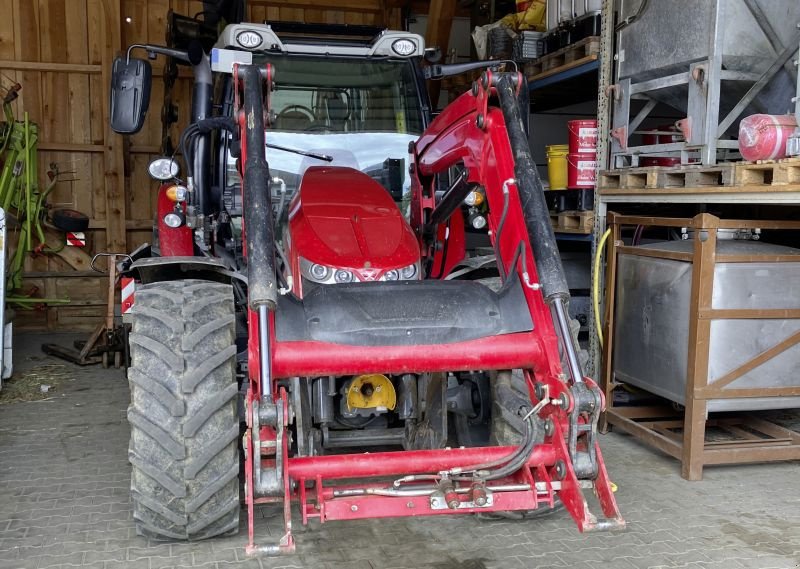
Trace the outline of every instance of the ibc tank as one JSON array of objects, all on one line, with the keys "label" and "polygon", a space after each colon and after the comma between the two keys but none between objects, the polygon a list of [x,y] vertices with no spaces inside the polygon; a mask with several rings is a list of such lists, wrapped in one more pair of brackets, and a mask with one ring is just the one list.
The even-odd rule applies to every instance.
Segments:
[{"label": "ibc tank", "polygon": [[[684,405],[687,376],[691,284],[693,267],[689,262],[620,253],[618,257],[613,365],[615,379]],[[719,230],[716,254],[777,255],[797,255],[797,262],[716,263],[714,273],[712,309],[800,309],[800,249],[747,240],[723,240],[724,232]],[[716,319],[711,322],[708,380],[709,385],[754,357],[800,330],[800,319]],[[730,383],[726,388],[742,388],[800,386],[800,343],[795,345]],[[715,399],[708,402],[708,411],[736,411],[793,408],[800,407],[800,397],[762,397],[741,399]],[[639,248],[661,251],[693,253],[694,241],[690,239],[643,245]]]},{"label": "ibc tank", "polygon": [[[635,83],[688,71],[690,64],[717,56],[721,58],[722,69],[760,75],[768,69],[784,46],[794,46],[795,53],[800,42],[800,31],[795,27],[800,20],[800,0],[754,0],[748,4],[745,0],[619,0],[619,21],[632,20],[618,32],[617,69],[619,79],[630,78]],[[740,116],[757,113],[782,114],[790,110],[796,86],[796,74],[791,58]],[[720,95],[721,120],[754,83],[749,81],[727,81]],[[648,96],[687,113],[687,86],[680,85],[653,91]],[[734,135],[738,121],[728,131]]]}]

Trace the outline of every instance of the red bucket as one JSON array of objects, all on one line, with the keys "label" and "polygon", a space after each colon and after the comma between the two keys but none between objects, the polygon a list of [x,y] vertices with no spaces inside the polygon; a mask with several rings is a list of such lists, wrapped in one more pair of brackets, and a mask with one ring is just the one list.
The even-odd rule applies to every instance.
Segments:
[{"label": "red bucket", "polygon": [[590,155],[578,153],[570,153],[568,156],[568,178],[567,187],[571,189],[595,188],[595,182],[597,163],[594,155]]},{"label": "red bucket", "polygon": [[570,154],[596,154],[598,136],[597,119],[590,120],[576,120],[568,121],[569,139],[569,150]]}]

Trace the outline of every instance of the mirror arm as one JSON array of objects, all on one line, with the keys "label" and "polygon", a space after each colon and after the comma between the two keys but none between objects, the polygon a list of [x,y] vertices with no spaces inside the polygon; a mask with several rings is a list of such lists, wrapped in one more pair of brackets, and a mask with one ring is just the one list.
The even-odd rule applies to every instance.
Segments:
[{"label": "mirror arm", "polygon": [[439,79],[459,74],[477,69],[496,67],[506,63],[514,65],[516,72],[517,68],[517,63],[511,60],[487,60],[483,61],[471,62],[455,64],[433,65],[424,69],[424,77],[427,79]]},{"label": "mirror arm", "polygon": [[186,63],[190,63],[189,55],[187,51],[170,48],[163,46],[148,44],[133,44],[128,47],[126,56],[129,63],[132,50],[136,48],[144,49],[150,54],[160,54],[177,59]]}]

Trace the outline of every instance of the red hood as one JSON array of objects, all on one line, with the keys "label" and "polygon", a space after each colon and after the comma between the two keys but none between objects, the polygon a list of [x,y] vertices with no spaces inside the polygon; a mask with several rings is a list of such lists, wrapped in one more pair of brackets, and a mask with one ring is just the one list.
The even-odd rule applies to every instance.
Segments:
[{"label": "red hood", "polygon": [[357,269],[366,268],[390,269],[406,266],[419,261],[419,249],[415,235],[386,189],[366,174],[349,167],[317,166],[306,169],[300,187],[290,207],[290,231],[293,252],[310,261],[336,267]]}]

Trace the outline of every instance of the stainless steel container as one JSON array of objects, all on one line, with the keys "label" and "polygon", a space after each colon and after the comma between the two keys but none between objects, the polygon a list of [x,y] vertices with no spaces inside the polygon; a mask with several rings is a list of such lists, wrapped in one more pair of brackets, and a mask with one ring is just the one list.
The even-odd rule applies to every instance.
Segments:
[{"label": "stainless steel container", "polygon": [[[613,372],[616,380],[633,385],[683,405],[686,392],[692,264],[688,262],[622,254],[618,255]],[[716,254],[778,255],[797,255],[797,262],[771,262],[717,263],[714,272],[712,309],[800,309],[800,250],[759,242],[740,240],[719,240]],[[711,322],[708,379],[709,385],[756,356],[800,330],[800,319],[718,319]],[[769,387],[800,386],[800,345],[797,344],[731,382],[726,388],[735,389]],[[789,408],[800,407],[800,397],[759,397],[742,399],[715,399],[709,401],[708,411],[734,411]],[[648,249],[691,253],[694,245],[693,239],[644,245]]]},{"label": "stainless steel container", "polygon": [[[703,164],[715,164],[717,148],[737,149],[735,138],[740,118],[754,113],[783,114],[793,109],[792,97],[796,91],[797,70],[792,63],[800,44],[800,0],[618,0],[619,20],[615,58],[617,91],[615,95],[613,127],[616,133],[612,148],[614,168],[624,165],[616,157],[636,157],[642,153],[666,151],[679,152],[684,163],[688,161],[688,150],[699,150]],[[688,143],[649,148],[631,146],[628,139],[652,107],[643,115],[631,118],[631,100],[636,98],[660,102],[671,106],[683,113],[687,120],[683,124]],[[637,165],[638,160],[630,160],[631,165]]]}]

